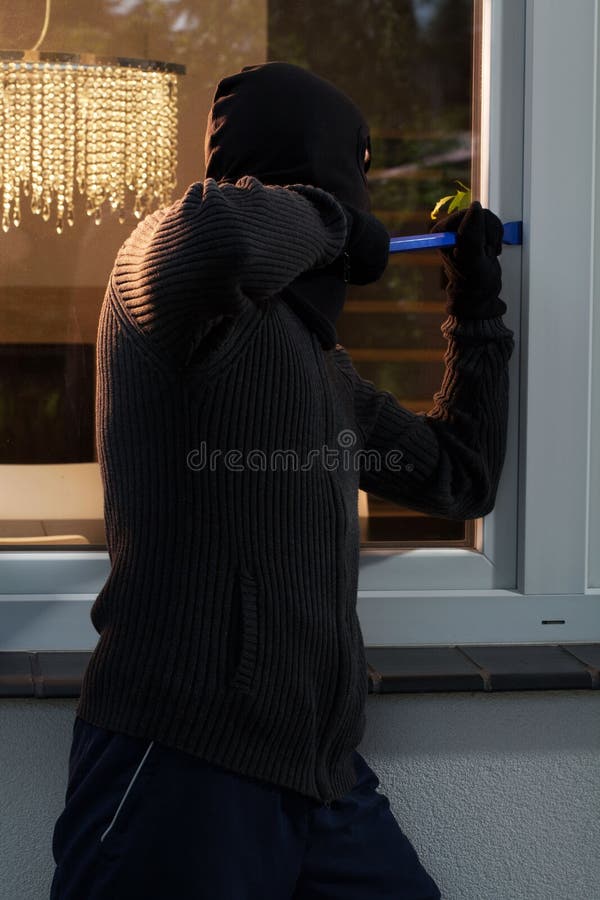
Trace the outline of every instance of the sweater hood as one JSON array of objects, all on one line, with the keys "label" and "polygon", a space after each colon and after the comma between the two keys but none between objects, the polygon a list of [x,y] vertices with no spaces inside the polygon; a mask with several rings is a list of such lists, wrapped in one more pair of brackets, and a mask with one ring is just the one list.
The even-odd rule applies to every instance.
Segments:
[{"label": "sweater hood", "polygon": [[265,64],[245,67],[240,72],[224,78],[218,84],[208,119],[205,143],[206,177],[232,182],[245,175],[253,175],[265,184],[289,185],[306,184],[323,188],[339,200],[365,211],[370,211],[370,201],[366,176],[370,154],[369,128],[362,114],[349,97],[331,83],[300,67],[285,62],[271,62]]}]

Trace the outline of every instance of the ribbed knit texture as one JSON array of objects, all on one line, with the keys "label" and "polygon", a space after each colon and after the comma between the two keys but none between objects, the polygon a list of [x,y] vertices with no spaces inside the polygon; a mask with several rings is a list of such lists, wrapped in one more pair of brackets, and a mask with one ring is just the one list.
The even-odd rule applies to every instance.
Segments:
[{"label": "ribbed knit texture", "polygon": [[[359,544],[357,492],[360,486],[427,512],[456,518],[480,516],[492,507],[503,461],[512,333],[500,320],[461,322],[451,317],[442,326],[449,342],[444,383],[430,415],[412,413],[359,376],[343,348],[324,349],[317,337],[277,294],[301,272],[333,261],[345,246],[345,216],[331,196],[315,188],[267,188],[249,177],[233,186],[208,180],[191,186],[181,201],[144,219],[119,252],[101,311],[97,350],[97,435],[111,571],[92,608],[91,619],[100,636],[84,677],[77,715],[101,727],[157,741],[233,771],[297,791],[322,802],[343,796],[356,782],[351,753],[364,737],[368,671],[356,608]],[[403,451],[412,471],[360,472],[355,455],[361,449]],[[325,448],[341,451],[337,467],[322,461]],[[210,318],[221,329],[218,339],[206,344]],[[226,451],[240,451],[225,464]]]}]

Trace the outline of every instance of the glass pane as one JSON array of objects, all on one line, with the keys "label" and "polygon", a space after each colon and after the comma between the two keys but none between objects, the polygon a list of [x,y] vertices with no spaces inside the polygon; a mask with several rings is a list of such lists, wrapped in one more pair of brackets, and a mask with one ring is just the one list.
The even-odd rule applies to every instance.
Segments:
[{"label": "glass pane", "polygon": [[[394,236],[427,232],[431,225],[430,212],[438,198],[454,192],[456,179],[470,185],[472,173],[472,115],[474,26],[475,0],[401,0],[373,2],[271,0],[269,4],[268,57],[298,63],[333,81],[350,95],[367,117],[372,131],[373,161],[369,174],[373,210]],[[442,381],[446,345],[439,328],[445,317],[438,251],[393,255],[386,275],[377,285],[351,288],[337,332],[362,376],[395,394],[402,404],[415,411],[429,411]],[[458,522],[426,516],[361,492],[361,521],[363,542],[456,543],[473,547],[475,532],[474,522]]]},{"label": "glass pane", "polygon": [[[0,236],[0,549],[14,546],[104,548],[103,496],[94,435],[95,346],[100,308],[116,251],[137,222],[130,212],[122,225],[114,213],[104,212],[100,226],[86,216],[83,202],[75,201],[75,224],[58,236],[52,219],[46,222],[29,211],[27,198],[22,198],[22,223]],[[222,76],[266,59],[267,10],[265,0],[97,0],[91,4],[68,0],[53,0],[48,32],[40,49],[45,52],[83,53],[164,60],[186,65],[187,73],[179,79],[179,138],[177,184],[172,199],[203,175],[205,121],[216,83]],[[43,0],[21,0],[0,6],[0,49],[24,50],[35,46],[44,22]]]},{"label": "glass pane", "polygon": [[[370,174],[374,210],[396,235],[427,230],[429,211],[439,196],[452,191],[454,178],[468,183],[471,171],[471,109],[474,0],[397,0],[381,3],[297,3],[287,0],[123,0],[104,0],[91,4],[54,0],[48,32],[41,49],[48,52],[89,53],[158,59],[184,64],[188,71],[179,80],[179,144],[176,195],[203,175],[204,125],[216,82],[225,74],[268,59],[283,59],[303,65],[334,81],[354,98],[372,123],[374,159]],[[116,251],[136,223],[130,212],[122,225],[115,214],[104,213],[101,226],[86,216],[83,201],[76,201],[74,226],[57,235],[52,223],[30,213],[24,199],[21,226],[0,235],[0,546],[64,546],[104,548],[103,500],[94,431],[95,345],[100,306]],[[393,392],[409,409],[428,410],[442,377],[445,344],[438,329],[444,316],[436,253],[394,255],[385,278],[376,286],[352,289],[338,333],[364,376]],[[473,543],[474,524],[436,520],[362,494],[363,536],[366,541],[450,542]],[[28,49],[36,43],[43,24],[43,2],[36,0],[0,6],[0,48]]]}]

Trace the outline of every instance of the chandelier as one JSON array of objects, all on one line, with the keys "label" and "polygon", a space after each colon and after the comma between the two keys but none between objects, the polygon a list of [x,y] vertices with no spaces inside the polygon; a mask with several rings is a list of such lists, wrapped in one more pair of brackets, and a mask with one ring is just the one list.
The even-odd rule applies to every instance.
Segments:
[{"label": "chandelier", "polygon": [[52,217],[58,234],[74,223],[75,191],[84,196],[86,212],[100,225],[103,208],[116,212],[120,223],[124,222],[128,206],[139,219],[156,207],[168,205],[176,180],[177,148],[177,76],[185,73],[185,66],[150,60],[37,52],[47,28],[50,4],[47,0],[45,28],[33,51],[0,51],[0,202],[2,231],[20,224],[23,204],[46,221]]}]

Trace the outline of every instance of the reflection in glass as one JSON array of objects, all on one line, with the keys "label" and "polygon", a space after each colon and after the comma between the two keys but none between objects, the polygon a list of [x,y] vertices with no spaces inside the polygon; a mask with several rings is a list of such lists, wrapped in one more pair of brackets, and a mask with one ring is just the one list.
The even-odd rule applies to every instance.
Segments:
[{"label": "reflection in glass", "polygon": [[[117,250],[137,223],[129,209],[122,224],[117,214],[107,215],[99,228],[86,213],[84,201],[74,192],[74,226],[57,235],[51,226],[30,214],[0,238],[0,548],[18,547],[105,549],[103,495],[94,430],[96,336],[102,299]],[[175,197],[203,176],[205,121],[217,80],[228,73],[266,60],[266,4],[261,0],[105,0],[84,4],[70,0],[54,0],[49,28],[40,51],[165,60],[186,66],[186,75],[179,80],[179,138]],[[22,0],[18,3],[0,4],[0,48],[19,51],[33,46],[40,35],[44,13],[40,0]]]},{"label": "reflection in glass", "polygon": [[[204,125],[217,81],[226,74],[269,59],[287,60],[310,68],[347,90],[372,124],[372,161],[368,172],[374,211],[395,235],[421,232],[429,228],[429,212],[439,196],[452,191],[453,179],[470,182],[473,7],[478,0],[365,0],[361,2],[264,0],[102,0],[89,4],[55,0],[50,27],[41,50],[169,60],[187,66],[179,85],[180,125],[176,196],[203,176]],[[58,236],[34,216],[0,238],[0,546],[20,545],[104,547],[103,498],[94,435],[94,353],[101,302],[116,252],[136,223],[131,215],[121,224],[115,216],[99,227],[76,205],[77,226]],[[437,253],[396,254],[380,284],[352,290],[338,331],[361,373],[415,411],[428,411],[442,378],[445,343],[439,330],[444,314]],[[472,542],[472,524],[425,517],[369,496],[361,495],[365,541]],[[32,46],[40,32],[40,2],[26,1],[0,7],[0,47],[13,50]]]}]

